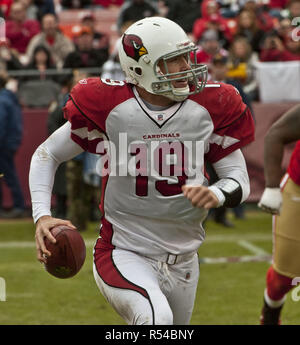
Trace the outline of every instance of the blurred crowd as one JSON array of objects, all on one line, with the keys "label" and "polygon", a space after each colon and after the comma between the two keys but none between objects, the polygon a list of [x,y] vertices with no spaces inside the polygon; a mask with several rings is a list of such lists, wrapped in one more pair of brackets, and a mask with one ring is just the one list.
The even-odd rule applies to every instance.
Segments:
[{"label": "blurred crowd", "polygon": [[[16,89],[21,88],[20,96],[26,106],[27,92],[22,93],[22,85],[30,81],[47,80],[58,84],[67,90],[74,69],[87,68],[95,69],[94,73],[98,76],[107,61],[113,74],[112,62],[117,59],[114,47],[115,43],[108,34],[97,30],[97,20],[94,14],[98,11],[113,9],[118,11],[115,27],[117,35],[121,36],[128,26],[138,20],[148,16],[164,16],[180,24],[199,48],[197,55],[198,62],[209,64],[210,74],[214,74],[213,59],[217,56],[223,56],[218,60],[217,67],[227,65],[226,78],[233,79],[240,83],[250,102],[258,99],[257,86],[255,75],[255,62],[260,61],[287,61],[300,60],[300,34],[298,24],[300,20],[300,0],[133,0],[0,0],[0,15],[5,19],[0,22],[0,70],[8,70],[11,77],[16,76],[15,82],[9,84]],[[84,10],[78,22],[68,32],[62,28],[60,21],[61,15],[64,11],[80,10]],[[115,63],[113,67],[119,67]]]},{"label": "blurred crowd", "polygon": [[[134,22],[148,16],[164,16],[178,23],[188,34],[191,39],[199,48],[196,55],[197,61],[209,65],[209,79],[231,83],[239,90],[245,103],[250,107],[252,101],[259,101],[258,86],[255,70],[256,61],[300,61],[300,0],[118,0],[0,0],[0,46],[0,123],[2,129],[10,111],[6,111],[3,102],[8,99],[7,92],[11,93],[11,102],[22,107],[49,107],[49,116],[59,116],[59,125],[63,119],[60,110],[64,100],[78,76],[83,72],[87,76],[95,75],[115,79],[123,79],[124,76],[119,64],[117,51],[118,37]],[[98,29],[97,13],[104,10],[117,12],[114,40],[109,34]],[[71,28],[63,27],[60,19],[62,14],[68,11],[76,11],[80,14],[81,9],[82,14]],[[24,202],[20,191],[12,191],[15,212],[11,216],[18,216],[24,207]],[[18,189],[17,179],[12,160],[11,166],[6,168],[14,171],[11,181],[4,180],[8,186]],[[65,196],[57,196],[61,207],[58,211],[59,216],[65,216]],[[6,138],[0,136],[0,152],[7,148]],[[12,158],[20,145],[15,143],[10,149]],[[1,210],[1,187],[0,190],[0,216],[10,216]],[[0,174],[3,169],[2,162],[5,158],[0,156]],[[21,132],[18,127],[14,133]],[[6,135],[0,131],[0,135]]]}]

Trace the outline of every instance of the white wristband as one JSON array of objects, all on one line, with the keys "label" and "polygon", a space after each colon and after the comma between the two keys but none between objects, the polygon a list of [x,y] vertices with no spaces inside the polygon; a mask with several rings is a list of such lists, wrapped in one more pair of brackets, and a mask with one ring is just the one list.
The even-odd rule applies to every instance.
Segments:
[{"label": "white wristband", "polygon": [[209,186],[208,189],[210,189],[216,196],[219,201],[219,203],[217,207],[219,207],[223,205],[225,201],[225,197],[221,190],[217,187],[213,185],[211,186]]}]

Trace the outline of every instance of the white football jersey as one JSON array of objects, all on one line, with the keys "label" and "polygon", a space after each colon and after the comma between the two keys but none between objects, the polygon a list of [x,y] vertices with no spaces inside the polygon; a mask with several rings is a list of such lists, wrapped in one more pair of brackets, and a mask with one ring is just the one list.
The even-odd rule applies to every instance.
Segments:
[{"label": "white football jersey", "polygon": [[114,246],[141,253],[149,256],[168,253],[181,254],[197,250],[205,237],[205,232],[201,224],[207,214],[206,210],[193,207],[190,201],[184,197],[181,188],[185,184],[208,184],[205,174],[204,164],[206,160],[213,163],[253,140],[253,121],[250,113],[233,87],[223,84],[209,84],[201,94],[191,96],[183,102],[176,103],[167,109],[155,111],[147,108],[132,85],[119,81],[101,80],[96,77],[80,81],[74,88],[64,109],[66,118],[71,122],[72,128],[71,138],[85,150],[101,155],[103,160],[98,163],[98,169],[103,175],[101,209],[104,215],[100,235],[102,240],[97,242],[97,246],[110,247]]}]

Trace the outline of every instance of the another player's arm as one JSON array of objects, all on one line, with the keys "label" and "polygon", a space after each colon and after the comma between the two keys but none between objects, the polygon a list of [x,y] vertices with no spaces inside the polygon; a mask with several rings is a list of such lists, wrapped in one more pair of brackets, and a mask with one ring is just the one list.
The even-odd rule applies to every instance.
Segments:
[{"label": "another player's arm", "polygon": [[264,147],[264,170],[266,185],[266,187],[258,205],[262,209],[273,214],[279,214],[282,201],[281,192],[279,186],[283,174],[281,166],[284,152],[284,147],[285,145],[300,139],[300,105],[297,105],[288,111],[277,121],[270,128],[265,138]]},{"label": "another player's arm", "polygon": [[212,186],[208,187],[200,185],[198,186],[190,186],[186,185],[182,187],[184,195],[192,202],[193,206],[206,209],[215,208],[223,205],[227,207],[233,207],[237,206],[248,198],[250,192],[250,188],[248,175],[245,161],[242,152],[238,149],[217,162],[213,164],[213,166],[217,174],[220,179]]},{"label": "another player's arm", "polygon": [[279,187],[280,182],[282,175],[282,170],[281,165],[283,157],[284,150],[284,146],[289,143],[293,142],[300,139],[300,105],[297,105],[283,115],[279,120],[275,122],[269,130],[265,138],[264,147],[264,159],[265,167],[264,172],[265,174],[266,186],[271,188],[275,187]]},{"label": "another player's arm", "polygon": [[51,234],[50,229],[59,225],[67,225],[75,228],[70,221],[51,217],[51,197],[56,168],[63,162],[69,160],[84,151],[84,150],[71,139],[71,127],[69,121],[67,123],[54,132],[49,138],[38,147],[32,157],[29,175],[29,181],[32,203],[33,218],[36,225],[36,232],[35,236],[37,253],[37,259],[41,262],[46,263],[45,255],[50,257],[51,253],[46,249],[44,239],[48,238],[51,242],[55,243],[55,239]]}]

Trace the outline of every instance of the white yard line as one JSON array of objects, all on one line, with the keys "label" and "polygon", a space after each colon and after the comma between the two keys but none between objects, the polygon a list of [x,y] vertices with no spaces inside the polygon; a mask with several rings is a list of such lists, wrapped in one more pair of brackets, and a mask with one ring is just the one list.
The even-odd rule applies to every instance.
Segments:
[{"label": "white yard line", "polygon": [[[0,242],[0,249],[3,248],[10,248],[14,249],[19,248],[35,248],[35,242],[31,241],[9,241],[5,242]],[[94,240],[85,240],[85,243],[87,247],[92,247],[95,245],[96,239]]]},{"label": "white yard line", "polygon": [[[271,262],[271,255],[262,249],[257,246],[252,244],[250,241],[272,241],[272,234],[250,233],[252,234],[240,235],[228,235],[224,234],[220,235],[208,235],[204,242],[207,243],[217,243],[219,242],[236,243],[241,246],[250,251],[253,255],[244,256],[228,257],[200,257],[198,261],[202,264],[213,264],[232,263],[255,262]],[[0,242],[0,248],[10,249],[25,248],[35,248],[35,242],[31,241],[9,241],[5,242]],[[87,247],[91,248],[94,246],[97,239],[97,235],[94,239],[89,239],[84,241]]]},{"label": "white yard line", "polygon": [[11,241],[9,242],[0,242],[0,248],[10,248],[14,249],[19,248],[32,248],[36,245],[35,244],[34,242],[24,241]]},{"label": "white yard line", "polygon": [[258,256],[250,256],[230,257],[217,257],[213,258],[207,257],[200,257],[199,259],[199,263],[202,264],[213,264],[236,263],[257,262],[271,262],[272,258],[270,255],[262,255]]},{"label": "white yard line", "polygon": [[224,234],[220,235],[210,235],[207,231],[205,242],[237,242],[241,240],[250,241],[272,241],[272,233],[267,234],[257,233],[250,233],[243,235],[244,234],[238,235],[228,235]]},{"label": "white yard line", "polygon": [[263,249],[257,246],[246,240],[241,240],[237,242],[237,244],[246,249],[252,254],[259,256],[269,255],[270,254]]},{"label": "white yard line", "polygon": [[[209,242],[207,243],[216,242],[227,242],[236,243],[239,241],[272,241],[272,234],[250,233],[252,234],[240,235],[213,235],[207,234],[206,238],[204,243]],[[5,241],[0,243],[0,248],[35,248],[35,241]],[[98,237],[96,235],[94,239],[89,239],[85,241],[87,247],[93,247]]]}]

